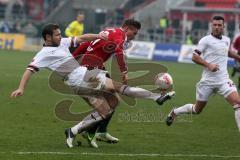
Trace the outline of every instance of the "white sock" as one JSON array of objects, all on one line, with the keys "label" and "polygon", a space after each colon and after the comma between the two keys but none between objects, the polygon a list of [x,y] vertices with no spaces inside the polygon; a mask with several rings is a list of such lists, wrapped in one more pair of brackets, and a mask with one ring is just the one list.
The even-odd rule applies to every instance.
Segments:
[{"label": "white sock", "polygon": [[72,126],[71,130],[74,135],[77,135],[78,133],[79,127],[80,129],[83,124],[83,121],[82,121],[80,122],[73,127]]},{"label": "white sock", "polygon": [[233,107],[235,111],[235,119],[239,130],[240,132],[240,105],[236,104],[238,105],[234,105]]},{"label": "white sock", "polygon": [[78,124],[71,128],[72,133],[75,135],[84,131],[85,130],[86,130],[90,127],[96,124],[97,123],[99,123],[102,119],[103,121],[103,117],[96,111],[93,112],[87,116],[80,122]]},{"label": "white sock", "polygon": [[182,114],[186,114],[195,113],[195,108],[193,104],[186,104],[178,108],[174,109],[174,113],[177,115]]},{"label": "white sock", "polygon": [[137,87],[132,87],[125,85],[123,85],[120,90],[120,92],[122,95],[126,95],[131,97],[140,98],[151,99],[156,101],[161,95],[162,94],[157,93],[153,93],[150,91]]}]

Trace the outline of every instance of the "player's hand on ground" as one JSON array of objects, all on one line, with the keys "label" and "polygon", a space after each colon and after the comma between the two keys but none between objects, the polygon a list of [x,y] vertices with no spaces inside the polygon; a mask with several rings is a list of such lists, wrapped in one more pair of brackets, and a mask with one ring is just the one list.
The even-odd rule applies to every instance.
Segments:
[{"label": "player's hand on ground", "polygon": [[128,75],[127,74],[123,74],[122,77],[122,83],[126,85],[127,85],[128,77]]},{"label": "player's hand on ground", "polygon": [[22,96],[23,94],[23,90],[22,89],[18,89],[16,90],[11,93],[11,97],[14,98],[19,97],[17,96]]},{"label": "player's hand on ground", "polygon": [[209,64],[207,68],[211,71],[214,72],[215,72],[219,70],[219,65],[215,64]]}]

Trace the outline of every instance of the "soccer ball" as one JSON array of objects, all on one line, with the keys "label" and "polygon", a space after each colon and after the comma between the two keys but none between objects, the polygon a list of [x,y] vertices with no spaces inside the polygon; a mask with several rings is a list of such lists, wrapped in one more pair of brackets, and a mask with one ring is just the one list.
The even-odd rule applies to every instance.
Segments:
[{"label": "soccer ball", "polygon": [[172,76],[168,73],[159,73],[155,78],[155,86],[162,91],[167,91],[172,89],[173,87],[173,81]]}]

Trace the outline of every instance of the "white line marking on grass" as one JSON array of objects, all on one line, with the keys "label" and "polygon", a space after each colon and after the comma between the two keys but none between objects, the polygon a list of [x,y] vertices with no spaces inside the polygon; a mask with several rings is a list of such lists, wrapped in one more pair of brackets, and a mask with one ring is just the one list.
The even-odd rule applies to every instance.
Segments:
[{"label": "white line marking on grass", "polygon": [[216,158],[240,158],[240,155],[220,155],[215,155],[209,154],[211,155],[203,154],[157,154],[159,153],[145,154],[141,153],[139,154],[115,153],[109,153],[85,152],[81,153],[67,152],[13,152],[14,154],[23,155],[35,154],[46,155],[81,155],[98,156],[111,156],[134,157],[138,157],[142,156],[149,157],[199,157]]}]

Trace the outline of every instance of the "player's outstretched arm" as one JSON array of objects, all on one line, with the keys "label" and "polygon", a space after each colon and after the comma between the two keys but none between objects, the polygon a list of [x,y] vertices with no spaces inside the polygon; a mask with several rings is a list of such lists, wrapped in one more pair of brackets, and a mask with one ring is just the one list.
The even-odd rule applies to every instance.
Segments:
[{"label": "player's outstretched arm", "polygon": [[102,32],[98,33],[100,34],[85,34],[77,37],[76,42],[76,43],[80,43],[88,41],[92,41],[98,39],[108,40],[108,35]]},{"label": "player's outstretched arm", "polygon": [[11,95],[12,98],[15,98],[19,96],[22,96],[24,92],[24,90],[30,78],[33,73],[32,71],[31,73],[31,71],[27,69],[24,73],[20,82],[18,89],[12,92]]}]

